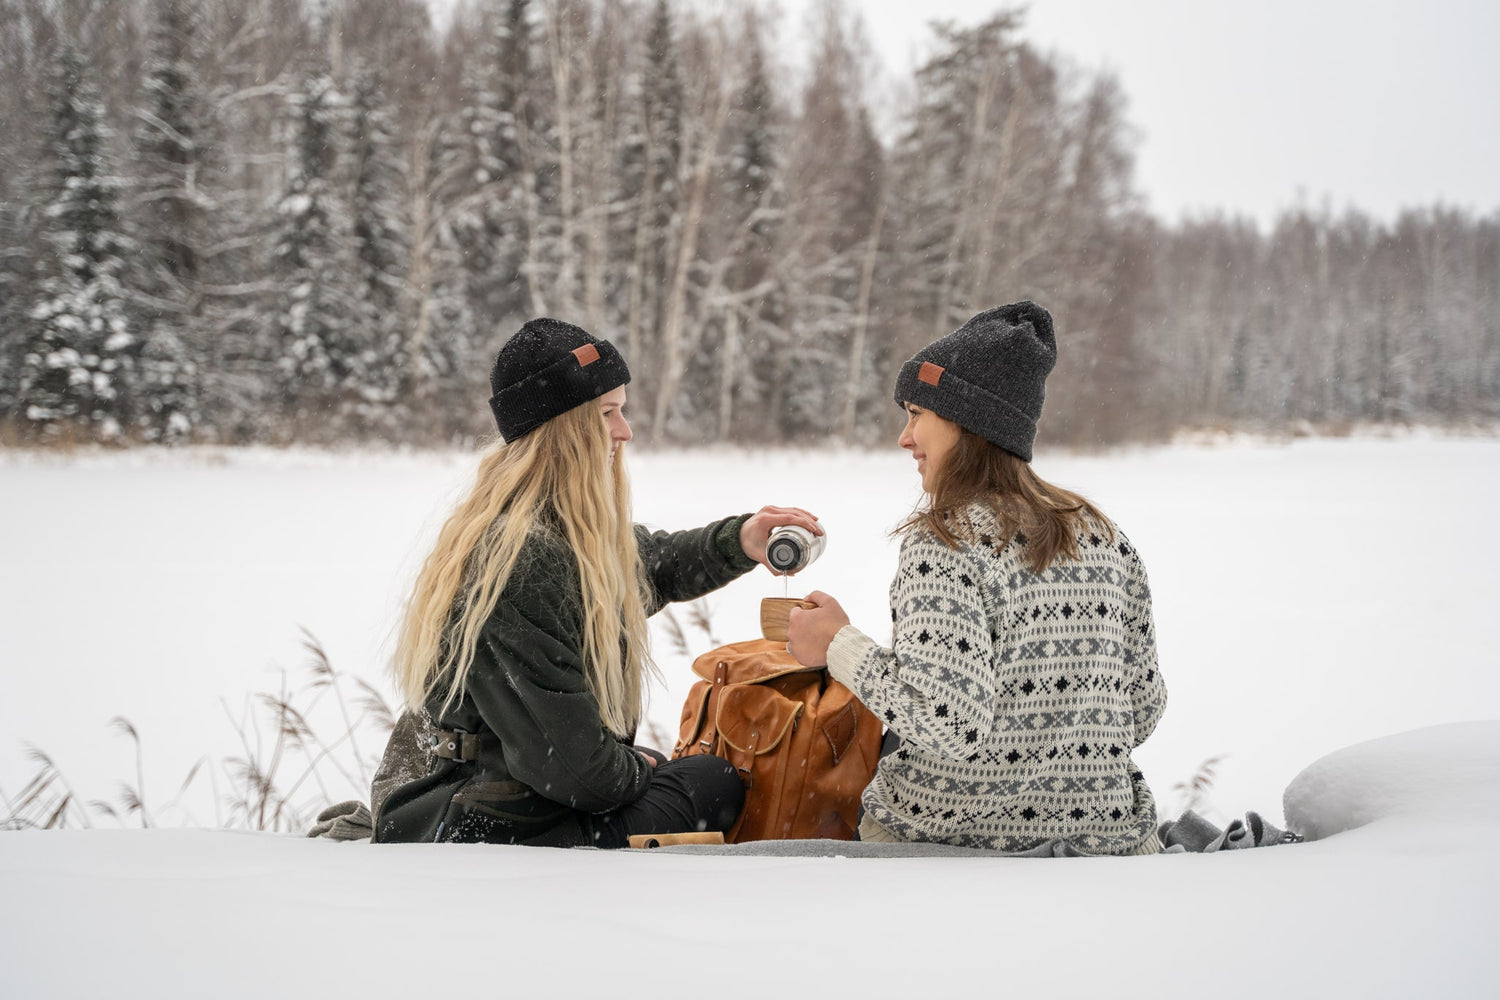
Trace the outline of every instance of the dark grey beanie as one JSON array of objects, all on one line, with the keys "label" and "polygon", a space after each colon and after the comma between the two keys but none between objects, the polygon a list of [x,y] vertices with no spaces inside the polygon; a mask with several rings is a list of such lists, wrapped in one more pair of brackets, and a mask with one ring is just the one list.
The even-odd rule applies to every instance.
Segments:
[{"label": "dark grey beanie", "polygon": [[501,347],[491,372],[492,397],[489,402],[504,441],[511,442],[556,416],[630,382],[630,372],[622,356],[608,341],[598,340],[583,329],[558,320],[543,318],[530,320]]},{"label": "dark grey beanie", "polygon": [[1052,319],[1047,310],[1028,300],[983,311],[953,333],[929,344],[903,365],[896,382],[894,397],[898,404],[913,403],[955,423],[1029,462],[1043,404],[1045,380],[1057,361]]}]

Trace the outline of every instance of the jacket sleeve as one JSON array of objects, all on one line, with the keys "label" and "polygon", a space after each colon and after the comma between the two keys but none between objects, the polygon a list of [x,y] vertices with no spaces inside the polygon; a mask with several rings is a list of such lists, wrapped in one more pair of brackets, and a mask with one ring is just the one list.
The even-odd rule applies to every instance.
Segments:
[{"label": "jacket sleeve", "polygon": [[931,754],[958,761],[970,757],[987,738],[992,727],[995,684],[991,641],[980,570],[965,550],[953,550],[931,537],[916,531],[905,538],[890,601],[895,625],[894,648],[885,649],[850,625],[838,631],[828,651],[829,671],[904,740]]},{"label": "jacket sleeve", "polygon": [[501,739],[506,765],[511,775],[551,800],[588,812],[603,812],[631,803],[643,795],[651,781],[651,766],[601,724],[597,700],[587,689],[581,642],[583,626],[575,563],[563,546],[548,546],[540,559],[535,557],[536,542],[530,542],[525,565],[514,572],[484,628],[468,687],[482,719]]},{"label": "jacket sleeve", "polygon": [[653,615],[668,603],[692,600],[726,585],[758,564],[745,554],[739,540],[740,529],[750,515],[744,514],[714,522],[702,528],[669,533],[664,531],[652,532],[641,524],[635,527],[639,552],[650,589],[646,611]]},{"label": "jacket sleeve", "polygon": [[1150,588],[1144,564],[1131,543],[1121,533],[1116,543],[1125,559],[1127,570],[1125,581],[1126,601],[1125,633],[1123,638],[1124,664],[1130,678],[1128,692],[1131,702],[1134,727],[1134,745],[1138,746],[1150,736],[1163,716],[1167,700],[1167,692],[1159,667]]}]

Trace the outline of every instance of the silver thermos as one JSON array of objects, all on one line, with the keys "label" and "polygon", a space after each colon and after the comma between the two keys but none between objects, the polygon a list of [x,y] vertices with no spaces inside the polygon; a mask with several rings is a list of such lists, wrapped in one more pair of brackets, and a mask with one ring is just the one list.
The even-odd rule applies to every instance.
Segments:
[{"label": "silver thermos", "polygon": [[791,575],[803,570],[821,555],[825,547],[826,535],[815,535],[810,531],[799,526],[785,525],[774,530],[769,536],[766,548],[767,563],[779,573]]}]

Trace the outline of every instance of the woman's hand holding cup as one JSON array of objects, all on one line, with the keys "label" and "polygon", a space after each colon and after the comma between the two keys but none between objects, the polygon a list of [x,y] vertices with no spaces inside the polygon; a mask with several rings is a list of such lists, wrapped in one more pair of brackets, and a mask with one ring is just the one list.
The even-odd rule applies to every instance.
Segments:
[{"label": "woman's hand holding cup", "polygon": [[787,630],[788,636],[787,650],[804,666],[826,666],[827,652],[833,638],[839,630],[850,623],[848,616],[836,600],[824,592],[814,591],[805,598],[802,606],[792,608],[789,613]]}]

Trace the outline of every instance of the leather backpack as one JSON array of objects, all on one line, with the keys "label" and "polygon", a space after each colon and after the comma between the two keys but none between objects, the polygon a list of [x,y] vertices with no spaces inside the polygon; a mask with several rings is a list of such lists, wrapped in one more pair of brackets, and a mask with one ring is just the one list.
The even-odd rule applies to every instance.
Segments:
[{"label": "leather backpack", "polygon": [[735,764],[746,787],[746,804],[738,821],[724,836],[728,843],[780,839],[854,839],[862,792],[873,776],[878,761],[882,724],[847,688],[830,677],[825,667],[803,667],[786,651],[784,643],[761,639],[728,644],[697,657],[692,669],[699,678],[686,699],[673,758],[713,753]]}]

